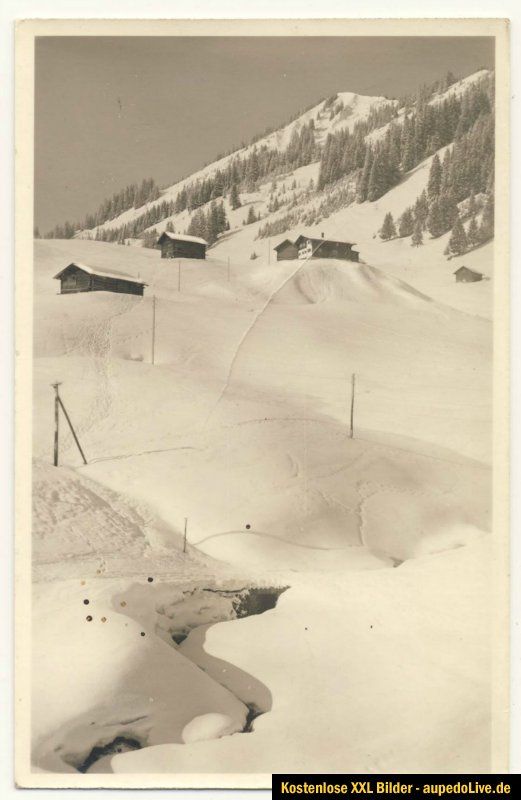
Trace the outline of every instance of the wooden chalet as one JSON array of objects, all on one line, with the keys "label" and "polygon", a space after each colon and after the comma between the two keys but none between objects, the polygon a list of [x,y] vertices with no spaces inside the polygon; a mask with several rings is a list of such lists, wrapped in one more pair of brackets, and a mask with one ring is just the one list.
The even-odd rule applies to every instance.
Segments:
[{"label": "wooden chalet", "polygon": [[286,260],[292,260],[297,259],[298,255],[298,249],[294,243],[287,239],[284,240],[284,241],[277,245],[274,249],[277,255],[277,261]]},{"label": "wooden chalet", "polygon": [[206,259],[206,251],[208,244],[203,238],[166,231],[158,238],[158,244],[161,248],[161,258],[181,258],[202,259]]},{"label": "wooden chalet", "polygon": [[98,291],[105,291],[138,295],[143,295],[146,284],[125,273],[117,271],[109,272],[99,268],[92,267],[73,261],[53,278],[61,281],[61,294]]},{"label": "wooden chalet", "polygon": [[305,235],[300,235],[294,243],[297,248],[299,259],[320,258],[325,258],[340,259],[358,262],[359,258],[359,252],[353,249],[353,243],[325,239],[322,233],[322,238],[317,238]]},{"label": "wooden chalet", "polygon": [[322,238],[318,238],[305,235],[300,235],[295,242],[285,239],[274,248],[277,255],[277,261],[284,260],[320,258],[329,258],[340,259],[359,262],[359,252],[353,249],[353,243],[325,239],[322,233]]},{"label": "wooden chalet", "polygon": [[453,273],[455,276],[456,282],[475,282],[480,281],[484,278],[483,274],[473,270],[465,266],[461,266]]}]

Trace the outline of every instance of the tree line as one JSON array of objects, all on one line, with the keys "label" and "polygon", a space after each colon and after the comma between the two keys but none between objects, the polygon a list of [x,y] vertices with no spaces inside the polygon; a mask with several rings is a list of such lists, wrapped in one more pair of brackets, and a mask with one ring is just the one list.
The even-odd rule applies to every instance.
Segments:
[{"label": "tree line", "polygon": [[[437,198],[429,192],[426,215],[431,217],[432,227],[445,232],[453,223],[454,204],[471,193],[490,192],[494,150],[493,133],[493,83],[487,77],[471,86],[459,97],[454,94],[437,102],[433,95],[452,84],[456,78],[449,73],[445,80],[419,90],[414,109],[410,110],[410,97],[400,102],[393,101],[373,107],[366,119],[357,123],[353,129],[329,134],[322,148],[316,142],[314,119],[294,130],[287,148],[280,151],[265,144],[252,147],[247,154],[232,157],[228,164],[207,177],[185,183],[174,199],[157,202],[161,192],[152,179],[147,179],[139,186],[132,184],[102,204],[95,215],[88,215],[84,225],[74,225],[68,222],[55,228],[48,236],[71,238],[79,228],[96,228],[96,240],[118,241],[145,236],[144,232],[165,219],[186,210],[193,215],[189,227],[210,229],[210,239],[216,226],[203,221],[200,214],[193,220],[196,210],[227,196],[233,210],[242,206],[241,192],[254,192],[262,180],[320,160],[318,190],[323,189],[349,176],[356,187],[356,199],[360,202],[376,200],[400,181],[403,174],[413,168],[425,158],[451,142],[456,141],[441,165],[440,189]],[[152,203],[142,214],[124,225],[100,230],[99,226],[131,207],[138,207],[148,202]],[[319,113],[342,113],[341,103],[335,94],[324,102]],[[371,141],[370,133],[387,124],[387,129],[381,140]],[[279,221],[259,235],[270,235],[281,226]],[[398,119],[398,108],[405,106],[403,120]],[[345,199],[353,197],[351,189],[343,192]]]},{"label": "tree line", "polygon": [[[139,186],[133,183],[103,202],[94,214],[88,214],[84,221],[75,223],[67,221],[46,234],[44,238],[72,238],[78,230],[92,230],[115,218],[130,208],[139,208],[148,203],[155,203],[126,226],[118,226],[111,231],[99,231],[94,238],[105,241],[120,241],[124,238],[137,238],[148,228],[174,214],[187,210],[191,213],[198,208],[212,201],[229,195],[232,208],[241,207],[239,191],[255,192],[261,179],[293,170],[318,160],[322,149],[315,138],[315,122],[313,118],[305,124],[294,129],[287,147],[282,150],[266,145],[255,146],[245,155],[237,155],[226,165],[208,177],[185,183],[174,199],[156,203],[162,193],[152,178],[145,179]],[[392,103],[388,108],[376,107],[370,110],[366,126],[368,132],[385,123],[391,113]],[[338,96],[334,95],[322,102],[322,108],[340,112],[340,103],[333,107]]]},{"label": "tree line", "polygon": [[146,178],[140,184],[134,183],[130,184],[120,191],[103,201],[96,212],[87,214],[84,221],[74,223],[67,221],[62,225],[57,225],[45,235],[45,238],[72,238],[79,229],[92,229],[117,217],[124,212],[132,208],[138,208],[150,202],[157,200],[160,196],[160,190],[153,178]]},{"label": "tree line", "polygon": [[203,238],[211,245],[215,242],[220,234],[230,229],[230,228],[223,202],[217,203],[214,199],[207,210],[201,208],[196,211],[192,217],[187,230],[187,234]]},{"label": "tree line", "polygon": [[[487,152],[487,162],[480,169],[473,160],[472,164],[461,163],[459,170],[463,182],[474,180],[474,172],[488,173],[490,159],[493,155],[493,141],[490,136],[493,131],[493,85],[491,79],[487,77],[469,87],[461,97],[454,93],[438,102],[428,102],[425,95],[421,95],[414,111],[409,114],[406,110],[402,123],[392,118],[384,135],[379,141],[371,141],[365,120],[357,124],[352,131],[346,130],[328,135],[320,161],[318,188],[321,189],[347,175],[355,174],[357,182],[357,200],[361,202],[377,200],[401,180],[402,176],[438,150],[454,141],[458,143],[455,159],[460,160],[480,136],[487,140],[487,146],[492,140],[492,149]],[[471,145],[465,137],[480,120],[480,132],[475,134]]]},{"label": "tree line", "polygon": [[[379,235],[384,239],[413,236],[412,244],[420,246],[424,230],[435,239],[451,230],[451,235],[446,251],[446,255],[459,255],[491,239],[494,233],[494,121],[491,91],[493,87],[475,86],[463,96],[455,134],[455,143],[446,149],[442,159],[436,152],[431,162],[427,187],[417,198],[414,204],[404,210],[396,224],[390,213],[386,215]],[[487,88],[490,92],[485,103],[482,92]],[[468,219],[469,223],[467,229],[463,223]],[[481,218],[478,224],[478,215],[481,211]]]}]

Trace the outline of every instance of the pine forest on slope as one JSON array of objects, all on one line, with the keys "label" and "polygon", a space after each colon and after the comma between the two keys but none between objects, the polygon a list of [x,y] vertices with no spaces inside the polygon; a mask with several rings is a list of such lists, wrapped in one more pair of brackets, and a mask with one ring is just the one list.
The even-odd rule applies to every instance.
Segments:
[{"label": "pine forest on slope", "polygon": [[[411,237],[412,246],[422,246],[426,232],[434,239],[452,230],[445,256],[460,255],[490,240],[493,235],[494,203],[494,92],[493,73],[483,70],[458,82],[450,75],[429,87],[421,87],[415,96],[392,100],[366,97],[345,93],[331,96],[281,129],[207,166],[200,173],[160,192],[153,179],[144,180],[140,187],[131,185],[102,204],[98,211],[76,226],[68,222],[50,232],[46,238],[85,238],[155,247],[160,231],[156,227],[204,237],[211,246],[231,227],[227,211],[240,209],[242,196],[258,192],[260,184],[272,183],[265,208],[256,212],[251,203],[241,225],[262,221],[256,239],[280,235],[299,224],[310,227],[351,203],[376,202],[428,157],[434,156],[427,186],[395,221],[388,212],[378,233],[383,240]],[[318,164],[318,177],[304,186],[288,180],[279,192],[276,179],[309,164]]]}]

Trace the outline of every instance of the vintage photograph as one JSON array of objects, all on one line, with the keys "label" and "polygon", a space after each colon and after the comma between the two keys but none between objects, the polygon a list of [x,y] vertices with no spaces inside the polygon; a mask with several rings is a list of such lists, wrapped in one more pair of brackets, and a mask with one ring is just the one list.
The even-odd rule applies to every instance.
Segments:
[{"label": "vintage photograph", "polygon": [[507,24],[500,20],[362,23],[339,20],[326,23],[180,23],[20,22],[18,32],[18,128],[20,137],[17,282],[18,427],[18,782],[23,786],[267,786],[272,773],[487,773],[506,770],[508,716],[503,701],[507,690],[506,521],[503,436],[504,326],[507,322],[506,175]]}]

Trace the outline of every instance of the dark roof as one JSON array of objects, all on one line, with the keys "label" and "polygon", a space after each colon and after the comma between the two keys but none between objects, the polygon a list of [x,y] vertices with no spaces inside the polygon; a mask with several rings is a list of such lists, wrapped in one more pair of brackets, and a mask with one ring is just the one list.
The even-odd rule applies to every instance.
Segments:
[{"label": "dark roof", "polygon": [[326,242],[330,244],[343,245],[347,245],[351,247],[356,243],[347,242],[345,241],[333,240],[320,237],[316,237],[305,234],[301,234],[295,241],[295,245],[298,245],[303,239],[307,239],[313,242],[320,243]]},{"label": "dark roof", "polygon": [[54,279],[58,279],[68,270],[72,267],[74,267],[91,275],[94,275],[102,277],[107,277],[120,280],[124,280],[141,285],[146,286],[145,282],[138,280],[127,273],[116,270],[107,271],[101,268],[88,266],[79,262],[72,262],[53,277]]},{"label": "dark roof", "polygon": [[274,250],[278,250],[287,244],[294,246],[295,246],[295,243],[288,239],[285,239],[273,248]]},{"label": "dark roof", "polygon": [[455,270],[453,274],[457,274],[462,271],[464,270],[475,275],[477,275],[483,277],[483,273],[481,273],[477,271],[462,265],[456,270]]},{"label": "dark roof", "polygon": [[165,236],[168,238],[175,241],[179,241],[192,242],[208,246],[208,242],[202,238],[184,234],[180,234],[168,231],[164,231],[158,240],[158,244]]}]

